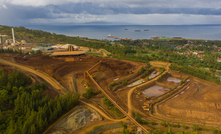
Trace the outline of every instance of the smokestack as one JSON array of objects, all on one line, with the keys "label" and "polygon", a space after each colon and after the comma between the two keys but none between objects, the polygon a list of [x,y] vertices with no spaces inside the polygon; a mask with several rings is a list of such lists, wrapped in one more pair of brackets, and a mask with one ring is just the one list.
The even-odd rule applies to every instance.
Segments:
[{"label": "smokestack", "polygon": [[14,30],[12,27],[12,33],[13,39],[13,43],[15,43]]}]

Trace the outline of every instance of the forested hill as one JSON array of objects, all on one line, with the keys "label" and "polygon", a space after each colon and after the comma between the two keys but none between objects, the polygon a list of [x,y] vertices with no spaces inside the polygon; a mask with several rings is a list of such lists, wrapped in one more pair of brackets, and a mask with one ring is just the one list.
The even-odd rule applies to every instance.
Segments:
[{"label": "forested hill", "polygon": [[15,33],[15,37],[17,41],[26,40],[27,43],[45,43],[60,44],[67,43],[72,44],[76,44],[84,46],[94,45],[92,46],[96,47],[94,46],[98,46],[100,47],[104,45],[105,44],[100,41],[96,40],[85,40],[81,38],[77,37],[72,37],[64,35],[47,32],[39,30],[35,30],[29,29],[23,27],[19,27],[1,26],[0,24],[0,34],[4,35],[8,35],[10,39],[11,37],[12,39],[12,29],[10,28],[14,28]]},{"label": "forested hill", "polygon": [[47,87],[46,83],[32,83],[30,76],[27,76],[22,72],[14,70],[12,72],[8,72],[1,68],[0,69],[0,134],[39,134],[60,116],[68,111],[77,105],[79,98],[79,94],[73,94],[69,93],[63,96],[57,97],[54,99],[50,99],[47,97],[43,97],[43,92]]}]

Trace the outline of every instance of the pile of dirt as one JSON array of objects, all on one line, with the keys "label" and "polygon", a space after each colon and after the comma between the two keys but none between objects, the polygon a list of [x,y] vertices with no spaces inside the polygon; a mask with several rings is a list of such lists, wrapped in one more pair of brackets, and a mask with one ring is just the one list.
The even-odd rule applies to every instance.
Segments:
[{"label": "pile of dirt", "polygon": [[55,125],[50,131],[49,129],[49,133],[53,134],[57,134],[59,133],[63,134],[67,133],[71,133],[77,129],[78,129],[84,126],[89,125],[96,123],[96,121],[98,121],[102,120],[102,118],[100,114],[93,109],[90,108],[85,106],[78,106],[72,113],[68,115],[57,123]]},{"label": "pile of dirt", "polygon": [[107,61],[103,61],[99,70],[105,72],[107,72],[105,73],[112,77],[123,75],[128,75],[135,66],[130,63],[126,62],[123,62],[119,60],[114,60],[113,62]]},{"label": "pile of dirt", "polygon": [[134,67],[134,65],[130,64],[130,63],[119,60],[108,59],[104,58],[94,57],[89,57],[89,56],[82,58],[79,60],[70,62],[66,62],[65,59],[59,59],[46,56],[31,56],[15,55],[14,58],[17,62],[26,65],[31,66],[38,70],[41,70],[54,77],[56,77],[56,73],[57,74],[61,77],[71,72],[76,71],[76,73],[80,73],[79,72],[83,73],[101,60],[102,60],[102,65],[100,69],[102,71],[106,71],[108,75],[114,76],[117,75],[124,75],[128,74],[130,69]]},{"label": "pile of dirt", "polygon": [[114,78],[118,77],[118,78],[126,76],[130,74],[132,70],[136,69],[139,65],[140,64],[134,64],[132,63],[119,60],[102,60],[101,64],[96,67],[95,71],[91,72],[91,73],[93,77],[96,81],[97,82],[102,86],[102,85],[106,85],[110,82],[108,81],[113,81]]}]

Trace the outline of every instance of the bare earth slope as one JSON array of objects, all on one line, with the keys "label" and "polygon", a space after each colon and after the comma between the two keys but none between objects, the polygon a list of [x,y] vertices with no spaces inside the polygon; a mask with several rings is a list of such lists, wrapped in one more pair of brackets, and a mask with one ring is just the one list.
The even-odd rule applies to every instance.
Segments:
[{"label": "bare earth slope", "polygon": [[203,124],[207,123],[215,125],[221,125],[221,94],[221,86],[201,79],[193,77],[190,77],[190,84],[188,88],[183,92],[169,100],[163,103],[158,105],[158,111],[162,116],[163,117],[178,120],[176,121],[181,121],[194,122]]}]

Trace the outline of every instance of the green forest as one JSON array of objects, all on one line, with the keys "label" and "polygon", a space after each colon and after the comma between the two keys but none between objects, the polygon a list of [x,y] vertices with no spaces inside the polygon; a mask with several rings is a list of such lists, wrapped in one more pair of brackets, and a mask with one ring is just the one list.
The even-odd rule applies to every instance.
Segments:
[{"label": "green forest", "polygon": [[68,111],[72,108],[77,105],[80,96],[77,94],[67,94],[63,96],[57,97],[55,99],[51,99],[42,96],[42,92],[48,87],[45,83],[36,84],[38,83],[32,83],[30,76],[26,76],[23,72],[17,71],[13,71],[9,73],[0,68],[0,127],[0,134],[38,134],[45,130],[49,124],[54,122],[59,116]]}]

